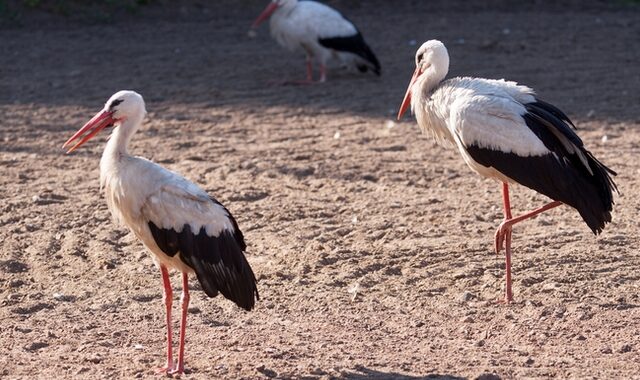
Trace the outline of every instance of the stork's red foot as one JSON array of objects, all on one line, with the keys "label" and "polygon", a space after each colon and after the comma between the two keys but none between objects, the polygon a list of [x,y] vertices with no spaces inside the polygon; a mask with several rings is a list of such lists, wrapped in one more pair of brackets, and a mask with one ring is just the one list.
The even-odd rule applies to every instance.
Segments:
[{"label": "stork's red foot", "polygon": [[180,366],[175,364],[171,366],[167,366],[169,365],[163,367],[157,368],[155,372],[158,374],[177,375],[179,375],[185,373],[184,366]]},{"label": "stork's red foot", "polygon": [[512,224],[509,222],[512,220],[504,220],[497,229],[495,233],[495,251],[498,255],[502,249],[504,249],[506,239],[511,237],[512,231]]},{"label": "stork's red foot", "polygon": [[155,371],[155,373],[160,374],[164,373],[169,374],[173,374],[176,369],[176,367],[174,363],[170,363],[172,364],[168,364],[162,367],[157,368]]},{"label": "stork's red foot", "polygon": [[499,305],[503,305],[508,306],[513,302],[512,298],[511,300],[509,300],[505,297],[506,298],[500,298],[495,300],[495,304]]},{"label": "stork's red foot", "polygon": [[170,370],[167,370],[166,373],[168,375],[180,375],[184,373],[184,367],[177,366]]}]

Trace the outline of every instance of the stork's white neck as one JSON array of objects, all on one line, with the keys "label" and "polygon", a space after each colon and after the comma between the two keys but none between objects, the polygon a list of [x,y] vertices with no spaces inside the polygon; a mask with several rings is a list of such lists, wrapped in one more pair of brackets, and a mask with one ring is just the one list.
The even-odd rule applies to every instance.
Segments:
[{"label": "stork's white neck", "polygon": [[416,93],[418,93],[422,96],[428,96],[444,79],[448,73],[448,64],[446,65],[439,63],[435,62],[429,66],[419,78],[414,85],[414,89],[416,89]]},{"label": "stork's white neck", "polygon": [[142,114],[141,116],[130,118],[122,122],[114,128],[113,132],[108,141],[100,161],[100,188],[108,188],[112,179],[118,176],[121,171],[123,165],[129,162],[128,144],[132,136],[140,125],[145,114]]},{"label": "stork's white neck", "polygon": [[447,115],[442,114],[440,105],[433,98],[434,93],[438,90],[448,71],[449,70],[438,70],[432,64],[414,84],[412,88],[411,108],[416,117],[418,124],[423,132],[431,134],[438,143],[442,144],[453,141],[451,134],[446,125]]},{"label": "stork's white neck", "polygon": [[120,157],[128,155],[128,145],[131,138],[141,124],[144,116],[142,113],[142,115],[131,117],[123,121],[118,125],[115,126],[103,153],[102,160],[116,160]]}]

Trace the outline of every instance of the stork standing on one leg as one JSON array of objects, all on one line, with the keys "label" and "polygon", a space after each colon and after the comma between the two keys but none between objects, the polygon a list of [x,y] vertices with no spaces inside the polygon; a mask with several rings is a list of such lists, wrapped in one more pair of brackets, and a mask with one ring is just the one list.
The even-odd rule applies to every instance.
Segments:
[{"label": "stork standing on one leg", "polygon": [[272,35],[280,45],[292,51],[302,50],[306,53],[307,79],[299,83],[313,84],[313,59],[318,61],[320,68],[320,82],[326,82],[326,65],[332,59],[338,60],[342,65],[356,68],[361,72],[373,71],[376,75],[380,75],[381,68],[378,60],[365,41],[357,27],[336,10],[319,2],[308,0],[304,1],[292,0],[272,0],[252,25],[252,29],[257,28],[259,24],[270,17],[270,27]]},{"label": "stork standing on one leg", "polygon": [[[120,91],[113,95],[99,112],[65,143],[64,148],[79,139],[66,153],[72,152],[105,128],[113,126],[113,131],[100,161],[101,185],[104,189],[109,208],[115,220],[128,226],[131,230],[153,254],[155,262],[159,265],[162,276],[166,309],[167,341],[167,365],[160,370],[169,373],[182,373],[184,369],[184,350],[187,312],[189,303],[188,274],[194,272],[207,296],[215,297],[219,292],[245,310],[251,310],[259,297],[256,285],[256,278],[244,255],[246,244],[235,220],[227,209],[197,186],[179,175],[143,158],[129,155],[127,147],[132,136],[141,124],[146,113],[144,99],[134,91]],[[172,352],[172,325],[171,321],[172,291],[167,268],[173,268],[182,272],[182,283],[180,339],[178,362],[174,364]]]},{"label": "stork standing on one leg", "polygon": [[[430,132],[438,142],[454,143],[469,167],[480,175],[502,182],[504,209],[504,220],[495,233],[495,249],[497,254],[504,247],[506,263],[506,302],[512,301],[511,272],[511,238],[513,225],[564,203],[576,209],[594,234],[598,234],[611,219],[613,200],[612,192],[618,190],[610,175],[617,174],[597,160],[584,146],[582,141],[572,129],[573,124],[561,110],[535,97],[532,89],[509,81],[466,77],[444,80],[449,68],[449,56],[444,44],[435,39],[424,43],[416,52],[416,67],[398,114],[399,120],[410,104],[421,130]],[[519,183],[553,199],[551,203],[517,217],[512,217],[509,199],[509,183]]]}]

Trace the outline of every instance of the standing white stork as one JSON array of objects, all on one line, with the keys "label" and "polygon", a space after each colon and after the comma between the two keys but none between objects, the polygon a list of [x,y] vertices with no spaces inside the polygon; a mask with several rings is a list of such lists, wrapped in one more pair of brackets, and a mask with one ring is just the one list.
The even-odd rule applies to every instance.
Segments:
[{"label": "standing white stork", "polygon": [[[186,320],[189,301],[188,274],[194,272],[206,294],[211,298],[220,293],[246,310],[251,310],[259,297],[254,274],[243,253],[246,248],[243,236],[234,218],[226,208],[194,184],[179,175],[143,158],[129,155],[127,147],[132,136],[141,124],[146,113],[144,100],[138,93],[131,91],[119,91],[110,98],[102,109],[64,144],[63,148],[80,138],[66,153],[71,153],[106,127],[113,127],[113,132],[106,146],[100,162],[100,184],[104,189],[109,208],[115,220],[128,226],[131,230],[153,254],[154,260],[160,267],[164,288],[164,300],[166,307],[167,341],[167,365],[160,370],[169,373],[182,373],[184,369],[184,352]],[[173,362],[171,310],[173,296],[167,268],[173,268],[182,272],[181,320],[179,353],[177,365]]]},{"label": "standing white stork", "polygon": [[[575,208],[594,234],[598,234],[611,219],[613,200],[612,192],[618,190],[610,175],[617,174],[597,160],[584,146],[582,141],[572,129],[574,125],[560,109],[535,97],[533,89],[508,81],[466,77],[444,80],[449,68],[449,56],[444,44],[434,39],[424,43],[416,52],[416,67],[398,114],[398,120],[410,105],[423,132],[430,132],[439,143],[454,143],[468,166],[480,175],[503,182],[504,220],[495,232],[495,249],[497,254],[504,246],[506,263],[506,302],[512,301],[511,276],[511,234],[513,225],[562,204]],[[514,218],[511,213],[508,183],[519,183],[555,200],[542,207]]]},{"label": "standing white stork", "polygon": [[280,0],[272,0],[252,25],[252,29],[257,28],[260,23],[270,17],[270,27],[272,35],[280,45],[292,51],[301,49],[306,53],[307,75],[306,80],[301,82],[306,84],[317,83],[313,81],[313,59],[318,60],[320,68],[320,82],[326,82],[326,64],[333,58],[337,60],[344,66],[357,68],[361,72],[373,71],[376,75],[380,75],[381,68],[378,60],[367,44],[356,26],[335,9],[316,1]]}]

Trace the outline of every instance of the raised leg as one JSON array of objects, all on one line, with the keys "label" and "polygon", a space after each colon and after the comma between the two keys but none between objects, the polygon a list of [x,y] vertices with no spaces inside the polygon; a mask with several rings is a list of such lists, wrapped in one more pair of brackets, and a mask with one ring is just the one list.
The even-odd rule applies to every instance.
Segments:
[{"label": "raised leg", "polygon": [[503,234],[508,230],[511,230],[512,226],[527,219],[532,218],[543,212],[548,210],[559,206],[563,204],[563,203],[559,201],[555,201],[547,204],[539,208],[517,217],[512,219],[503,221],[498,228],[496,232],[496,251],[499,252],[502,248],[506,235]]},{"label": "raised leg", "polygon": [[163,298],[166,308],[166,315],[167,337],[167,362],[166,366],[159,369],[159,372],[164,372],[171,373],[174,369],[174,365],[172,353],[172,326],[171,313],[173,297],[173,294],[170,281],[169,276],[167,269],[163,264],[159,267],[161,271],[164,289],[163,294]]},{"label": "raised leg", "polygon": [[549,203],[539,208],[524,214],[515,218],[512,217],[509,196],[508,183],[503,183],[503,194],[504,214],[505,218],[498,228],[495,234],[495,250],[498,255],[503,246],[505,250],[506,274],[506,287],[505,302],[509,304],[513,299],[511,280],[511,250],[512,228],[515,224],[530,218],[532,218],[543,212],[561,205],[563,202],[557,201]]},{"label": "raised leg", "polygon": [[178,364],[175,369],[174,373],[184,373],[184,351],[186,330],[187,316],[188,307],[190,298],[189,294],[188,281],[188,274],[183,272],[182,277],[183,278],[182,285],[181,306],[182,312],[181,316],[180,335],[180,342],[179,349]]}]

